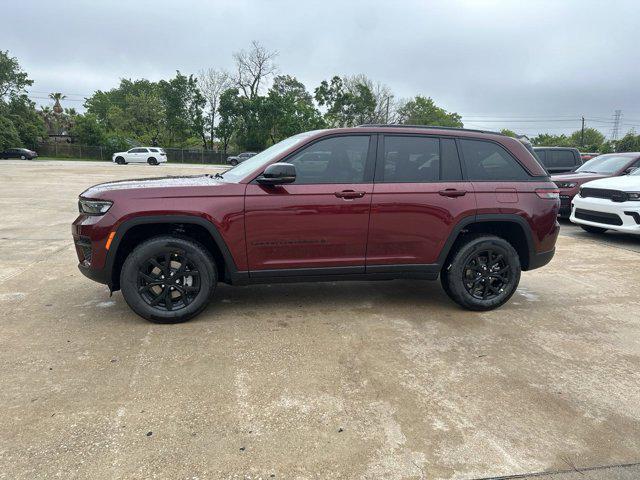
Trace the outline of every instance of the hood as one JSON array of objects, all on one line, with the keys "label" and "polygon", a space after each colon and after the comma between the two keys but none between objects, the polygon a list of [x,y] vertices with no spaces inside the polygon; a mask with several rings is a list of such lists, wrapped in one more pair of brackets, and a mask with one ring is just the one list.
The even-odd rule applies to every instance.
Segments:
[{"label": "hood", "polygon": [[571,173],[556,175],[551,175],[551,181],[574,182],[581,184],[585,182],[606,177],[607,175],[592,173],[582,173],[579,172],[575,173]]},{"label": "hood", "polygon": [[210,187],[223,185],[225,184],[212,176],[214,175],[199,175],[195,176],[171,176],[155,178],[123,180],[98,184],[93,186],[82,192],[80,196],[85,198],[104,199],[109,199],[113,194],[118,192],[136,194],[135,196],[145,197],[164,196],[168,197],[183,196],[191,196],[198,187]]},{"label": "hood", "polygon": [[625,175],[627,176],[610,177],[592,181],[583,184],[583,187],[625,191],[632,192],[640,192],[640,175]]}]

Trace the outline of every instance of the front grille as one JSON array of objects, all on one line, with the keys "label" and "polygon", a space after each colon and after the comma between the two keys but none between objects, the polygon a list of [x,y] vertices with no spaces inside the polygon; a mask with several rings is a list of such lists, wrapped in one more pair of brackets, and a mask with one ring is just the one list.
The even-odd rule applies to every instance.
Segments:
[{"label": "front grille", "polygon": [[616,214],[607,213],[576,208],[575,213],[575,218],[583,220],[598,223],[610,225],[622,225],[623,223],[622,219]]},{"label": "front grille", "polygon": [[590,197],[595,198],[608,199],[614,202],[624,202],[628,200],[628,196],[625,192],[614,190],[591,188],[582,188],[580,192],[580,196],[584,198]]},{"label": "front grille", "polygon": [[571,197],[568,195],[560,195],[560,200],[561,206],[565,206],[569,207],[571,204]]}]

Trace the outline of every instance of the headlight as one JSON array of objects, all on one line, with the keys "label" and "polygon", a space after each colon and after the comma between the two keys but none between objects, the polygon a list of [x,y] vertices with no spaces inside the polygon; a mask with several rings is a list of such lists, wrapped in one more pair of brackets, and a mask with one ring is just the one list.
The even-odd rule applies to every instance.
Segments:
[{"label": "headlight", "polygon": [[558,187],[561,188],[573,188],[577,186],[577,183],[573,182],[555,182]]},{"label": "headlight", "polygon": [[640,199],[640,192],[626,192],[626,193],[628,200],[633,201],[639,201]]},{"label": "headlight", "polygon": [[92,200],[80,199],[78,202],[79,212],[89,215],[103,215],[109,210],[113,203],[109,201],[97,200]]}]

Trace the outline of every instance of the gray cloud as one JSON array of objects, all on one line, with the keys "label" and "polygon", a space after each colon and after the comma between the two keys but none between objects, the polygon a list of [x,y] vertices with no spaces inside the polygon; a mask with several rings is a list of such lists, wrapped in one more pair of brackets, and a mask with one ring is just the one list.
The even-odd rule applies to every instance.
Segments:
[{"label": "gray cloud", "polygon": [[640,1],[493,1],[489,0],[447,1],[241,1],[115,1],[105,2],[25,0],[2,6],[6,17],[16,20],[5,24],[0,35],[0,47],[16,55],[35,82],[31,92],[37,102],[46,103],[46,92],[60,91],[69,95],[68,105],[81,106],[81,97],[116,85],[120,77],[161,79],[173,75],[176,69],[189,74],[208,67],[232,68],[232,53],[247,46],[252,38],[279,52],[280,71],[296,75],[311,90],[322,80],[333,75],[363,73],[390,86],[397,96],[429,95],[445,108],[462,113],[466,126],[499,129],[505,127],[528,134],[569,132],[579,128],[579,117],[584,114],[589,125],[609,134],[613,109],[623,109],[623,131],[640,127],[640,97],[637,93],[640,65],[637,47]]}]

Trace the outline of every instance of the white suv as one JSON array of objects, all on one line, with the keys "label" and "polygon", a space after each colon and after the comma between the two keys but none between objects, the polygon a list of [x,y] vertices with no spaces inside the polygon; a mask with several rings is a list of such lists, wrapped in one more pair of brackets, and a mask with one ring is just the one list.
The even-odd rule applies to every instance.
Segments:
[{"label": "white suv", "polygon": [[575,196],[572,202],[571,221],[579,225],[585,230],[591,233],[603,233],[607,230],[613,230],[627,233],[640,234],[640,167],[628,175],[601,179],[583,184],[579,194]]},{"label": "white suv", "polygon": [[136,147],[124,152],[117,152],[113,154],[112,159],[116,164],[139,163],[147,163],[150,165],[156,165],[167,162],[167,157],[165,152],[162,148],[154,147]]}]

